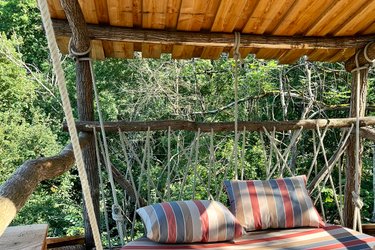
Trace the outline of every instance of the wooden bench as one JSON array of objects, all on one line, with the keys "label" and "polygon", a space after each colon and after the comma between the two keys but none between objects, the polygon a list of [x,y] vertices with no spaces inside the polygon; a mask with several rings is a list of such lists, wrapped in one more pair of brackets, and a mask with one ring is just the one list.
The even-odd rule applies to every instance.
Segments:
[{"label": "wooden bench", "polygon": [[46,224],[33,224],[35,225],[16,226],[8,227],[0,238],[0,249],[13,250],[43,250],[47,249],[46,238],[47,237],[48,225]]}]

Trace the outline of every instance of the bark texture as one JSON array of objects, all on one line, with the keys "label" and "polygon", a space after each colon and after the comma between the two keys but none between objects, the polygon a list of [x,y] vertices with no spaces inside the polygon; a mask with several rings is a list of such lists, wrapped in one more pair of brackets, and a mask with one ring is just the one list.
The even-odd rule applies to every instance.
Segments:
[{"label": "bark texture", "polygon": [[[355,206],[352,201],[352,193],[355,189],[355,176],[356,170],[355,166],[356,144],[356,135],[352,134],[349,138],[348,142],[347,153],[346,180],[343,215],[344,221],[344,226],[351,228],[353,227],[353,222],[354,212]],[[365,114],[367,95],[367,87],[368,69],[362,69],[360,72],[361,77],[359,83],[357,81],[357,76],[358,72],[353,72],[352,77],[351,99],[350,104],[350,117],[356,117],[356,103],[357,99],[356,95],[358,86],[360,89],[360,94],[359,99],[360,103],[359,108],[359,116],[363,117]],[[360,138],[359,157],[359,167],[360,175],[359,173],[358,178],[359,184],[361,180],[362,164],[362,160],[363,146]]]},{"label": "bark texture", "polygon": [[[0,213],[0,235],[4,231],[16,214],[24,205],[32,193],[41,181],[54,178],[69,170],[73,165],[75,161],[72,145],[68,144],[57,156],[36,159],[27,161],[19,167],[5,183],[0,186],[0,207],[2,208],[6,207],[10,210],[4,209]],[[89,138],[83,134],[80,134],[80,140],[81,148],[84,149],[88,144]]]}]

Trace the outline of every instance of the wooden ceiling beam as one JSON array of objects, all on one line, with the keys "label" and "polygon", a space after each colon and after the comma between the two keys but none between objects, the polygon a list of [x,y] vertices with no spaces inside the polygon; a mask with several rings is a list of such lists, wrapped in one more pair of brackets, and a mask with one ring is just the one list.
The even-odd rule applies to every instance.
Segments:
[{"label": "wooden ceiling beam", "polygon": [[[220,47],[234,46],[234,33],[202,32],[170,31],[162,30],[152,30],[109,26],[101,25],[87,24],[88,34],[91,40],[105,40],[121,42],[129,42],[154,44],[175,45],[213,46]],[[365,46],[367,43],[375,41],[375,37],[370,35],[360,36],[326,37],[281,36],[241,34],[241,48],[262,48],[285,49],[334,49],[357,48]],[[53,22],[54,29],[57,36],[71,36],[71,30],[67,21],[54,19]]]}]

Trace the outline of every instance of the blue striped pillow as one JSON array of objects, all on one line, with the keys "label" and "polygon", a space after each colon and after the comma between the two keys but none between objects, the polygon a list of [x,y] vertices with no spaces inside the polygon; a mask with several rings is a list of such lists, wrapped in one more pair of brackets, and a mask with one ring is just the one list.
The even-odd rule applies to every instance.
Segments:
[{"label": "blue striped pillow", "polygon": [[315,208],[311,199],[308,194],[306,187],[306,176],[298,176],[294,177],[281,179],[274,179],[263,181],[259,180],[237,181],[225,181],[224,183],[230,202],[230,209],[245,229],[246,231],[250,231],[271,228],[277,228],[312,227],[323,227],[324,223]]},{"label": "blue striped pillow", "polygon": [[204,200],[191,200],[187,201],[174,201],[155,204],[140,208],[136,211],[142,219],[146,229],[148,238],[154,241],[164,243],[180,243],[203,242],[214,242],[231,240],[239,237],[243,234],[243,229],[231,212],[220,202]]}]

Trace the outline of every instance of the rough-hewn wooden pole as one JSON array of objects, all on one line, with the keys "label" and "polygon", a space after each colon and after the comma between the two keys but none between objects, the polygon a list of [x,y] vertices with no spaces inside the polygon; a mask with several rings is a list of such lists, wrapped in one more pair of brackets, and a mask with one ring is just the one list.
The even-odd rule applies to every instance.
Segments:
[{"label": "rough-hewn wooden pole", "polygon": [[[93,80],[91,76],[91,71],[89,61],[85,60],[79,60],[79,58],[90,56],[88,54],[76,57],[76,79],[78,116],[80,121],[94,121],[93,95]],[[72,33],[72,40],[71,45],[74,52],[80,53],[89,52],[90,45],[90,41],[86,24],[82,11],[77,0],[61,0],[62,5],[68,20]],[[99,186],[98,165],[96,160],[95,145],[95,141],[92,132],[86,132],[89,139],[88,146],[83,151],[83,155],[94,208],[97,219],[99,222]],[[85,206],[84,207],[85,237],[86,249],[91,249],[95,246],[92,232]]]},{"label": "rough-hewn wooden pole", "polygon": [[[347,155],[346,178],[344,205],[343,218],[344,216],[344,224],[346,227],[353,228],[353,223],[354,211],[355,207],[352,200],[352,193],[355,189],[355,176],[356,171],[355,166],[356,142],[356,135],[352,134],[348,140]],[[350,107],[350,117],[356,117],[357,87],[361,88],[360,89],[359,106],[359,116],[362,117],[365,115],[366,102],[367,96],[367,89],[368,69],[364,69],[360,70],[360,80],[358,83],[357,77],[358,71],[354,71],[352,74],[352,82]],[[359,155],[359,168],[361,173],[362,167],[362,158],[363,146],[360,142]],[[358,178],[359,184],[361,179],[361,174],[360,173]]]}]

